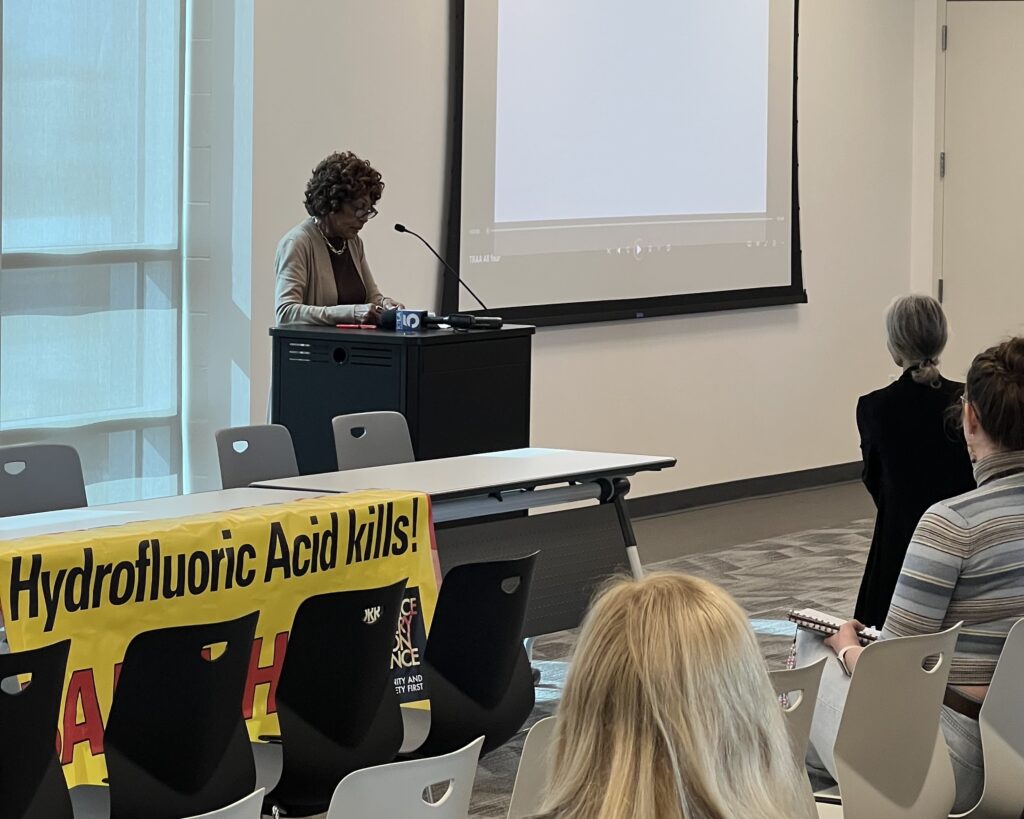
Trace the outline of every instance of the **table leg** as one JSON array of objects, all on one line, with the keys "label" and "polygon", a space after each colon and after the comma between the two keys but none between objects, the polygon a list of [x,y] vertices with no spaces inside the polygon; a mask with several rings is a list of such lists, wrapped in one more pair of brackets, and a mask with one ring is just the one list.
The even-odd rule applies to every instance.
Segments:
[{"label": "table leg", "polygon": [[645,575],[637,546],[637,542],[628,509],[625,503],[625,497],[630,489],[630,483],[627,478],[621,477],[610,480],[607,484],[608,491],[602,501],[612,503],[615,507],[631,571],[637,580]]}]

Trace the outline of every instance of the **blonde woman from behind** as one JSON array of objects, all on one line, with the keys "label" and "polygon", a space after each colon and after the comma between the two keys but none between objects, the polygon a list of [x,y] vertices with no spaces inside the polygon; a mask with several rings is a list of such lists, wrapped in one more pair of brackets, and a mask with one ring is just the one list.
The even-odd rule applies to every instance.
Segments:
[{"label": "blonde woman from behind", "polygon": [[816,815],[807,779],[794,760],[782,714],[755,637],[741,609],[725,591],[710,582],[678,573],[653,573],[640,580],[618,579],[598,595],[584,623],[559,710],[552,752],[553,763],[542,819],[799,819]]}]

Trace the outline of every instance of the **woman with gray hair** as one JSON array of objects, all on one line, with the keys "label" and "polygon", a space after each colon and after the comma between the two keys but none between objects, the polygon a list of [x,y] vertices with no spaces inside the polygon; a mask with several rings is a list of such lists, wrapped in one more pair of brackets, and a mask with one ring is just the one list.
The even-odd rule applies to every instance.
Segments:
[{"label": "woman with gray hair", "polygon": [[975,488],[971,465],[962,435],[950,424],[950,408],[957,405],[965,385],[942,377],[937,366],[948,337],[947,322],[940,303],[928,295],[910,295],[896,298],[886,312],[887,345],[895,363],[903,369],[903,375],[891,385],[860,397],[856,414],[863,458],[863,481],[876,503],[877,511],[873,537],[855,609],[855,618],[866,625],[883,626],[912,534],[923,513],[933,504]]}]

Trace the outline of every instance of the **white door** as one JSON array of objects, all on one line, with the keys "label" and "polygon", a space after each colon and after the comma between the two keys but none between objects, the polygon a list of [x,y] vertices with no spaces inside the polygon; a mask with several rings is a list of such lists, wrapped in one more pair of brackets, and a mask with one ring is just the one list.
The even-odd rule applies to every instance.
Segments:
[{"label": "white door", "polygon": [[951,325],[951,341],[943,360],[945,375],[962,380],[974,354],[1008,336],[1024,333],[1024,1],[1018,0],[947,1],[948,48],[946,54],[945,133],[946,173],[943,184],[943,234],[942,265],[944,304]]}]

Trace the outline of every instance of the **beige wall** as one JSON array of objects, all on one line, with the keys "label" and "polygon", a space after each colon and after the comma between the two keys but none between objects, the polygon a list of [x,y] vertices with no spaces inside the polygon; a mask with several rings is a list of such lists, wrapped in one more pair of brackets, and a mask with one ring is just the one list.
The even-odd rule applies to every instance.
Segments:
[{"label": "beige wall", "polygon": [[[910,287],[915,65],[915,3],[892,0],[806,0],[801,4],[800,143],[804,276],[811,303],[802,306],[541,330],[534,345],[533,442],[540,445],[671,454],[679,458],[679,468],[637,481],[637,493],[662,491],[845,462],[859,458],[853,414],[856,395],[885,383],[892,368],[881,337],[881,313],[890,299]],[[264,419],[269,376],[268,326],[272,321],[273,252],[278,237],[303,216],[300,194],[313,163],[332,149],[349,147],[381,167],[387,184],[381,215],[365,232],[371,264],[386,290],[411,304],[436,306],[436,267],[417,244],[391,231],[395,220],[417,226],[431,242],[441,238],[447,123],[447,1],[404,0],[346,5],[342,15],[335,0],[305,0],[298,4],[256,0],[254,30],[252,416]]]},{"label": "beige wall", "polygon": [[912,206],[910,289],[915,292],[937,295],[937,271],[941,268],[942,214],[942,189],[938,174],[938,157],[941,150],[944,109],[944,58],[941,53],[941,29],[945,20],[946,0],[914,0],[915,14],[913,124]]}]

